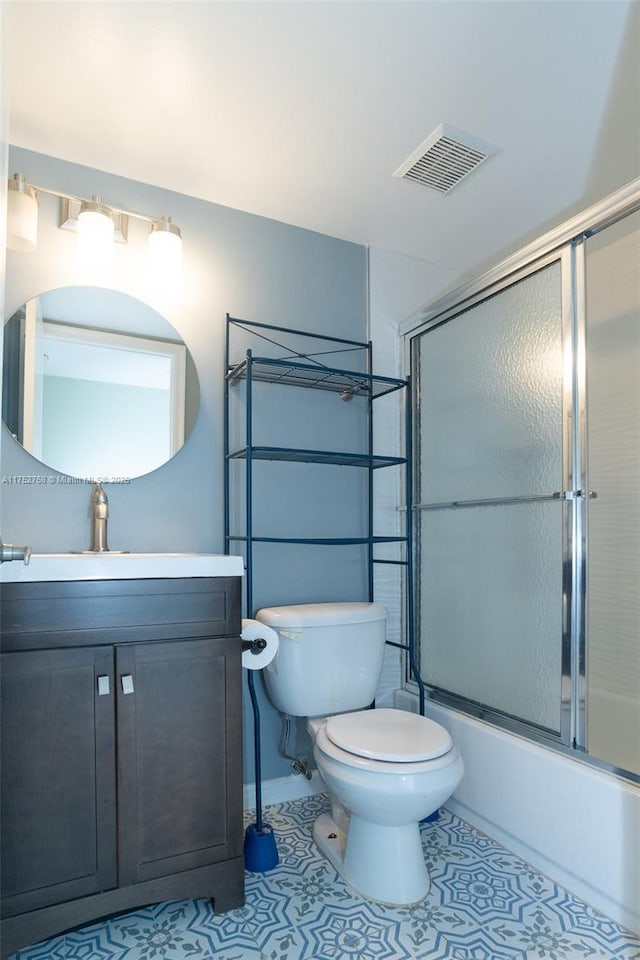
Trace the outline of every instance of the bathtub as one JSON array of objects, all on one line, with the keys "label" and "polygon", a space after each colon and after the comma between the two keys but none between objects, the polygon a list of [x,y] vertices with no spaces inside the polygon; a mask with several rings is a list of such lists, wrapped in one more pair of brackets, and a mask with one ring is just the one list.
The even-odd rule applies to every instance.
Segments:
[{"label": "bathtub", "polygon": [[[447,728],[460,749],[465,765],[465,777],[447,805],[453,812],[507,847],[563,886],[627,928],[640,934],[640,788],[581,760],[573,758],[427,700],[426,714]],[[409,691],[397,690],[393,701],[398,708],[418,711],[418,698]]]}]

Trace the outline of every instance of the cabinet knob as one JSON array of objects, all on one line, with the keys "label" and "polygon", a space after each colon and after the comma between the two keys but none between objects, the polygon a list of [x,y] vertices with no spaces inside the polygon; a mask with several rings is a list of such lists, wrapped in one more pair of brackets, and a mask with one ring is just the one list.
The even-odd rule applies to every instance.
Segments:
[{"label": "cabinet knob", "polygon": [[110,694],[110,679],[108,675],[101,675],[97,677],[98,696],[105,696]]},{"label": "cabinet knob", "polygon": [[121,675],[121,681],[122,691],[124,695],[128,695],[134,693],[133,675]]}]

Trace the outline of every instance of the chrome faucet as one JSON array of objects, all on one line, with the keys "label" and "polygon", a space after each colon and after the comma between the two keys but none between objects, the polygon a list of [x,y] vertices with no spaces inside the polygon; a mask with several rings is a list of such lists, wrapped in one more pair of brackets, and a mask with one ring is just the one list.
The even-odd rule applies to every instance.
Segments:
[{"label": "chrome faucet", "polygon": [[107,523],[109,514],[108,497],[101,484],[97,482],[91,499],[93,519],[93,532],[91,548],[91,552],[109,552],[107,540]]},{"label": "chrome faucet", "polygon": [[18,547],[11,544],[4,544],[0,537],[0,563],[17,560],[23,560],[25,566],[29,564],[31,553],[31,547],[27,546]]}]

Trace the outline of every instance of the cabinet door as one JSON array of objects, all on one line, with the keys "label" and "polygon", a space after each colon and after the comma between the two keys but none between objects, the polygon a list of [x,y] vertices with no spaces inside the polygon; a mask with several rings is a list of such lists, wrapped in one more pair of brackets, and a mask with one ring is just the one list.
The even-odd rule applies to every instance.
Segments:
[{"label": "cabinet door", "polygon": [[113,656],[111,648],[99,647],[3,654],[1,659],[2,783],[1,821],[3,913],[5,917],[108,889],[116,884],[115,843],[116,838]]},{"label": "cabinet door", "polygon": [[119,883],[137,883],[210,864],[242,854],[242,768],[240,683],[241,679],[240,644],[237,637],[123,645],[117,648],[119,853]]}]

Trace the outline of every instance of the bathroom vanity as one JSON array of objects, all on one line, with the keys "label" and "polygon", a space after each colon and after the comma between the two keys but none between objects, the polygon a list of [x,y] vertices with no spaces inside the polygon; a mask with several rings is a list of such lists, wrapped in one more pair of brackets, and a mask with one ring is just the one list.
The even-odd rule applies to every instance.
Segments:
[{"label": "bathroom vanity", "polygon": [[210,898],[217,913],[244,904],[242,797],[240,558],[209,555],[130,555],[87,557],[34,555],[28,568],[14,563],[2,565],[2,783],[2,957],[71,927],[148,903],[181,898]]}]

